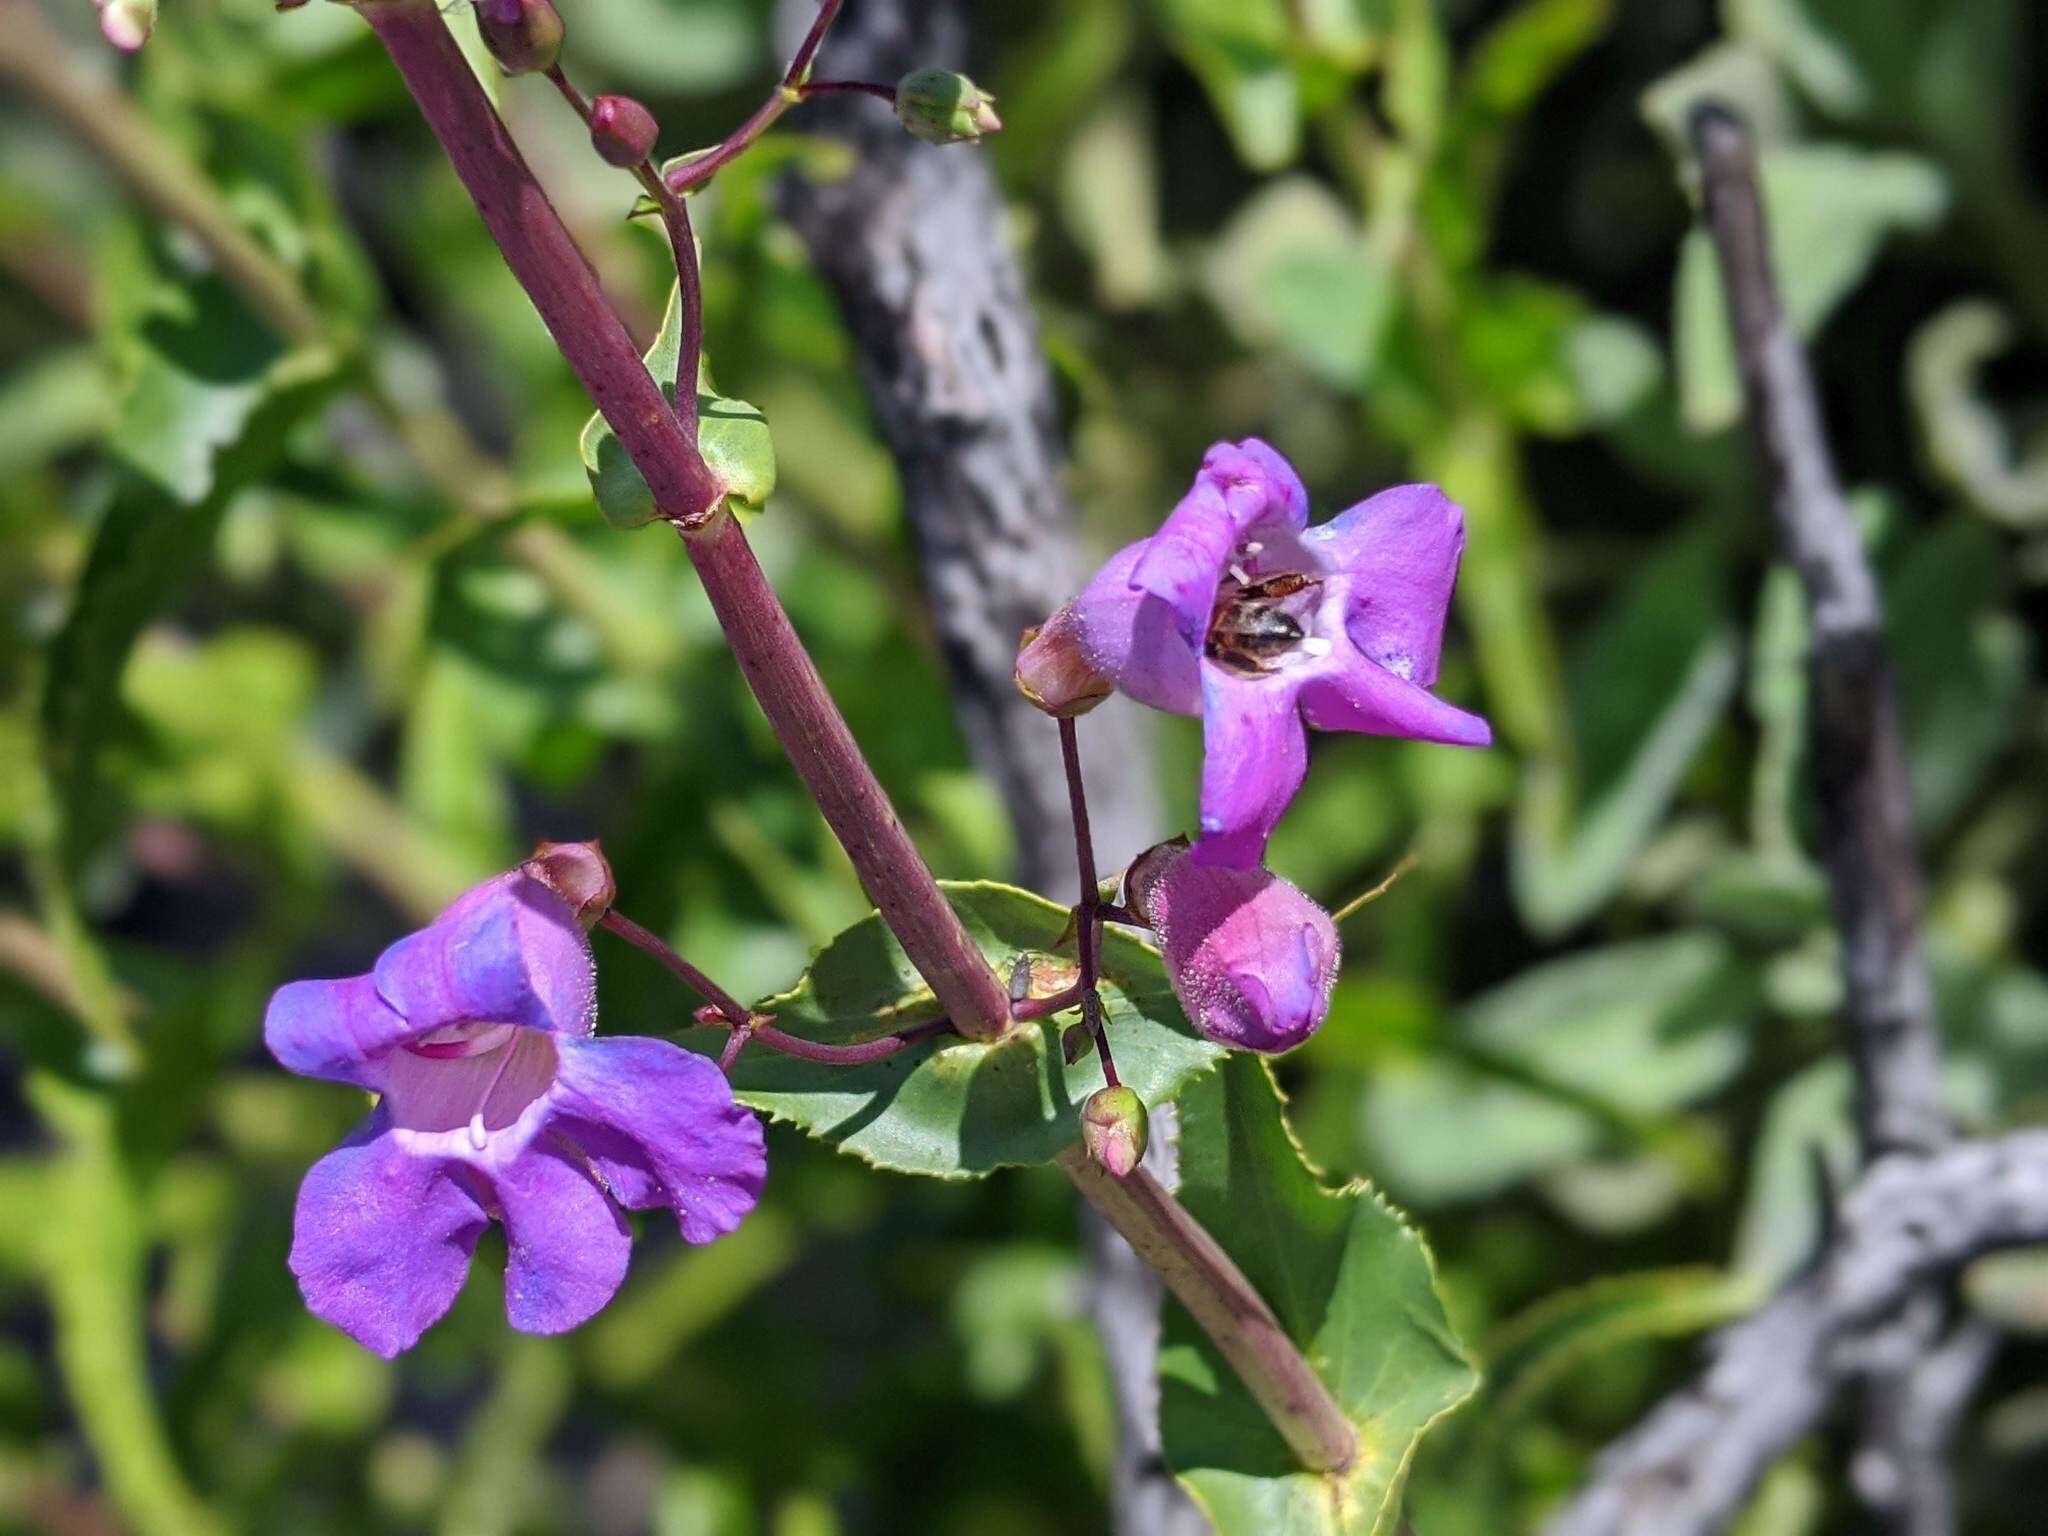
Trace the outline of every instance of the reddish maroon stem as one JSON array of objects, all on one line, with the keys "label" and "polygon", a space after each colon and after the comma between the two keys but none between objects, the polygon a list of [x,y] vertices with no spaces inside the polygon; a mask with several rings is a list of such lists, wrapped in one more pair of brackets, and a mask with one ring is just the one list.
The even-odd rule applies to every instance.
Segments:
[{"label": "reddish maroon stem", "polygon": [[1083,989],[1077,983],[1045,998],[1024,998],[1011,1004],[1010,1015],[1013,1021],[1020,1022],[1034,1021],[1083,1003]]},{"label": "reddish maroon stem", "polygon": [[598,924],[651,956],[708,1002],[695,1016],[703,1023],[725,1022],[733,1031],[720,1057],[721,1069],[728,1071],[750,1039],[796,1058],[839,1065],[860,1065],[887,1058],[915,1041],[953,1029],[951,1018],[942,1018],[873,1040],[844,1046],[806,1040],[775,1028],[765,1017],[749,1010],[655,934],[612,908],[607,910]]},{"label": "reddish maroon stem", "polygon": [[753,1040],[792,1057],[827,1064],[846,1066],[863,1065],[888,1058],[917,1041],[951,1029],[951,1021],[943,1019],[899,1033],[852,1045],[831,1045],[794,1036],[766,1024],[754,1024],[751,1031]]},{"label": "reddish maroon stem", "polygon": [[802,83],[822,43],[824,37],[842,7],[843,0],[822,0],[810,28],[785,72],[783,84],[793,86]]},{"label": "reddish maroon stem", "polygon": [[613,909],[608,909],[600,920],[599,925],[649,954],[708,1002],[738,1031],[751,1027],[755,1019],[752,1013],[657,935]]},{"label": "reddish maroon stem", "polygon": [[[651,158],[630,168],[659,211],[671,246],[678,279],[678,305],[680,332],[674,388],[673,408],[683,434],[694,443],[699,434],[697,385],[703,346],[701,278],[689,212],[681,197],[665,183]],[[557,65],[546,72],[546,76],[587,126],[593,121],[593,105]]]},{"label": "reddish maroon stem", "polygon": [[1101,933],[1101,905],[1075,725],[1072,717],[1060,717],[1058,724],[1075,837],[1080,883],[1080,901],[1078,910],[1079,990],[1083,1017],[1095,1038],[1107,1086],[1121,1086],[1106,1037],[1099,988],[1099,949]]},{"label": "reddish maroon stem", "polygon": [[826,81],[805,81],[799,89],[804,100],[830,94],[856,93],[869,95],[893,105],[897,99],[897,91],[895,87],[872,82],[858,81],[830,80]]},{"label": "reddish maroon stem", "polygon": [[881,915],[963,1034],[984,1037],[1003,1033],[1009,1018],[1009,1002],[1003,987],[937,886],[863,756],[735,521],[726,517],[705,533],[684,540],[746,679],[828,823],[844,847]]},{"label": "reddish maroon stem", "polygon": [[[844,0],[822,0],[816,17],[774,92],[742,125],[706,155],[675,168],[666,178],[668,188],[676,195],[701,184],[742,153],[801,98],[824,90],[807,86],[804,79],[829,28]],[[829,89],[861,89],[886,92],[892,102],[895,93],[887,88],[834,83]]]},{"label": "reddish maroon stem", "polygon": [[[652,491],[658,509],[680,527],[703,527],[684,541],[739,663],[769,720],[887,923],[962,1034],[992,1038],[1008,1028],[1008,998],[911,842],[758,565],[737,522],[717,510],[723,494],[604,297],[593,273],[499,120],[431,0],[364,0],[359,7],[395,61],[507,259],[570,363]],[[817,34],[837,6],[823,8]]]},{"label": "reddish maroon stem", "polygon": [[[836,1045],[790,1034],[775,1027],[766,1015],[756,1015],[746,1026],[734,1028],[720,1058],[722,1069],[729,1071],[744,1045],[753,1039],[788,1056],[842,1066],[860,1065],[888,1058],[910,1045],[939,1034],[955,1033],[951,1019],[943,1017],[870,1040],[848,1045]],[[694,1016],[699,1023],[713,1026],[726,1022],[717,1008],[709,1006],[698,1009]]]},{"label": "reddish maroon stem", "polygon": [[723,491],[648,371],[590,267],[527,165],[431,0],[365,0],[357,7],[387,49],[513,271],[578,378],[650,488],[656,506],[674,522],[699,522],[721,504]]}]

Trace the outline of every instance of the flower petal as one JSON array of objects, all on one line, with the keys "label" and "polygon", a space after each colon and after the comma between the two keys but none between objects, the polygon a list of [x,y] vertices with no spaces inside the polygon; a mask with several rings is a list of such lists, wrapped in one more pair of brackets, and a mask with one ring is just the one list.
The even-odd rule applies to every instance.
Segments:
[{"label": "flower petal", "polygon": [[422,1032],[385,1003],[369,975],[333,980],[298,981],[281,987],[272,997],[264,1019],[264,1044],[283,1066],[300,1075],[353,1084],[371,1090],[382,1090],[384,1079],[381,1057],[404,1040]]},{"label": "flower petal", "polygon": [[1301,536],[1326,570],[1349,576],[1346,629],[1361,653],[1396,676],[1426,687],[1436,680],[1444,624],[1465,540],[1463,513],[1436,485],[1414,484],[1385,490]]},{"label": "flower petal", "polygon": [[1262,868],[1209,868],[1170,844],[1146,854],[1132,866],[1132,899],[1158,934],[1170,980],[1189,1020],[1206,1036],[1228,1046],[1267,1052],[1286,1051],[1306,1040],[1326,1016],[1339,965],[1340,944],[1332,918],[1300,890]]},{"label": "flower petal", "polygon": [[567,1034],[588,1034],[594,1021],[594,971],[588,942],[563,899],[526,873],[516,870],[472,889],[448,908],[432,925],[393,944],[378,958],[373,973],[379,994],[414,1026],[422,1030],[469,1022],[510,1022]]},{"label": "flower petal", "polygon": [[1420,740],[1479,747],[1491,744],[1491,728],[1483,718],[1453,706],[1427,691],[1354,654],[1341,663],[1322,668],[1301,686],[1299,697],[1302,712],[1309,723],[1321,729],[1405,737]]},{"label": "flower petal", "polygon": [[549,1146],[537,1143],[508,1166],[492,1170],[491,1177],[506,1229],[507,1253],[504,1296],[511,1326],[527,1333],[557,1334],[579,1326],[609,1303],[623,1281],[630,1256],[631,1234],[623,1217],[588,1170]]},{"label": "flower petal", "polygon": [[313,1166],[302,1183],[296,1207],[290,1265],[310,1310],[380,1355],[390,1359],[408,1348],[450,1308],[464,1281],[477,1238],[488,1223],[485,1211],[443,1160],[415,1156],[400,1148],[381,1109],[363,1122],[344,1143]]},{"label": "flower petal", "polygon": [[1087,663],[1110,677],[1121,692],[1151,707],[1187,715],[1200,714],[1199,643],[1190,643],[1180,632],[1171,605],[1133,586],[1132,573],[1149,545],[1141,540],[1121,550],[1107,562],[1070,607]]},{"label": "flower petal", "polygon": [[686,1241],[703,1244],[734,1229],[756,1202],[766,1176],[765,1139],[756,1116],[734,1102],[729,1085],[714,1063],[668,1042],[645,1038],[609,1036],[599,1039],[560,1042],[561,1061],[553,1099],[558,1114],[557,1129],[584,1152],[621,1202],[636,1210],[664,1204],[674,1211]]},{"label": "flower petal", "polygon": [[1150,540],[1131,570],[1131,586],[1165,602],[1174,614],[1176,628],[1188,645],[1199,652],[1208,629],[1218,586],[1239,543],[1266,525],[1292,533],[1304,527],[1308,501],[1298,476],[1277,452],[1255,438],[1239,444],[1217,443],[1208,451],[1193,486]]},{"label": "flower petal", "polygon": [[1296,684],[1286,676],[1241,677],[1213,664],[1203,666],[1204,752],[1200,799],[1200,837],[1192,852],[1197,863],[1242,868],[1259,863],[1271,833],[1304,779],[1307,763],[1306,736],[1296,699]]},{"label": "flower petal", "polygon": [[1289,461],[1269,444],[1255,437],[1248,437],[1235,444],[1217,443],[1204,456],[1204,470],[1222,483],[1254,485],[1266,503],[1266,511],[1258,521],[1268,518],[1297,532],[1306,525],[1309,507],[1306,489]]}]

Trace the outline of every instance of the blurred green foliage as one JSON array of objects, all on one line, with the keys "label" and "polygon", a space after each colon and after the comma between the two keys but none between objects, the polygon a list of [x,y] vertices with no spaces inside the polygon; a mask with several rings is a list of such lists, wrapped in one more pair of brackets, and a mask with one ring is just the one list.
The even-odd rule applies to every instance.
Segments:
[{"label": "blurred green foliage", "polygon": [[[1008,125],[986,152],[1002,177],[1055,367],[1087,537],[1105,549],[1151,526],[1213,438],[1259,432],[1295,459],[1324,516],[1392,480],[1436,478],[1467,508],[1471,532],[1445,689],[1497,723],[1490,754],[1331,737],[1274,847],[1279,870],[1334,903],[1416,846],[1423,867],[1356,920],[1330,1024],[1278,1072],[1314,1162],[1375,1180],[1430,1232],[1459,1333],[1479,1342],[1488,1385],[1424,1446],[1409,1487],[1427,1536],[1524,1530],[1688,1364],[1687,1342],[1804,1263],[1851,1146],[1826,895],[1810,857],[1799,593],[1772,561],[1743,438],[1716,280],[1691,214],[1676,130],[1702,91],[1735,101],[1758,127],[1784,289],[1815,351],[1837,450],[1885,580],[1907,717],[1955,1116],[1975,1129],[2039,1120],[2048,1101],[2042,665],[2048,212],[2040,190],[2044,30],[2021,0],[1055,0],[984,0],[974,63]],[[892,1177],[776,1129],[768,1200],[737,1236],[698,1252],[650,1229],[619,1301],[571,1339],[509,1336],[487,1272],[411,1358],[387,1367],[305,1315],[282,1264],[297,1177],[358,1112],[345,1090],[283,1078],[256,1043],[264,998],[284,978],[350,972],[447,896],[546,837],[602,836],[630,911],[740,993],[779,990],[866,905],[746,695],[672,536],[607,528],[577,457],[588,409],[361,24],[344,7],[186,0],[131,66],[103,55],[82,6],[54,18],[307,296],[318,324],[287,336],[11,84],[0,114],[0,1423],[0,1525],[10,1529],[828,1536],[1102,1530],[1111,1425],[1066,1183],[1042,1168],[964,1184]],[[1011,836],[949,718],[892,466],[864,410],[833,303],[771,211],[775,176],[833,164],[797,116],[699,196],[711,359],[773,426],[777,487],[755,541],[861,739],[936,868],[961,879],[1003,874]],[[775,78],[766,7],[746,0],[596,0],[567,6],[572,74],[649,100],[675,152],[716,141]],[[2017,1332],[1959,1454],[1972,1531],[2026,1530],[2048,1460],[2036,1375],[2048,1277],[2008,1263],[1963,1290]],[[668,286],[663,249],[549,91],[496,83],[519,137],[643,342],[654,339]],[[1775,1536],[1857,1527],[1827,1460],[1794,1458],[1762,1488],[1745,1530]],[[605,952],[603,1010],[612,1029],[681,1030],[688,1003],[649,962]],[[1170,722],[1158,770],[1179,825],[1191,812],[1194,736]]]}]

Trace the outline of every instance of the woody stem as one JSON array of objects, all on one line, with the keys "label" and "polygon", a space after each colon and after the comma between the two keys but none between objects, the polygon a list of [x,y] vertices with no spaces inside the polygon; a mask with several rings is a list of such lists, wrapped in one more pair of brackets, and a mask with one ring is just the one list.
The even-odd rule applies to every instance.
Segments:
[{"label": "woody stem", "polygon": [[[511,268],[666,518],[686,532],[685,546],[744,673],[770,723],[886,921],[963,1035],[998,1036],[1009,1028],[1008,997],[913,845],[759,566],[738,523],[723,510],[724,487],[708,466],[601,291],[594,273],[520,153],[431,0],[361,0],[357,8],[390,54]],[[694,254],[686,238],[678,241],[678,264],[694,270]]]}]

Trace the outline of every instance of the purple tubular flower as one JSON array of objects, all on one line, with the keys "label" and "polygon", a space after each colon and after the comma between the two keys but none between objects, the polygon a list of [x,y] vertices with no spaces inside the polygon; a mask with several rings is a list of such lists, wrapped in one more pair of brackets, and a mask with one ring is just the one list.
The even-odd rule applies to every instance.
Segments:
[{"label": "purple tubular flower", "polygon": [[1204,864],[1179,840],[1151,849],[1131,865],[1125,884],[1129,904],[1159,938],[1171,984],[1189,1020],[1208,1038],[1230,1047],[1269,1053],[1287,1052],[1307,1039],[1326,1017],[1341,958],[1341,943],[1330,915],[1293,885],[1262,868],[1237,869]]},{"label": "purple tubular flower", "polygon": [[1124,548],[1106,564],[1069,609],[1086,660],[1130,696],[1156,708],[1203,718],[1205,748],[1196,861],[1235,869],[1254,865],[1306,773],[1306,725],[1472,746],[1490,744],[1489,725],[1428,692],[1436,678],[1443,627],[1464,541],[1462,512],[1434,485],[1409,485],[1388,489],[1319,526],[1307,528],[1307,495],[1289,463],[1267,444],[1251,439],[1212,446],[1192,487],[1155,535]]},{"label": "purple tubular flower", "polygon": [[349,1083],[382,1095],[370,1117],[308,1173],[299,1194],[290,1263],[310,1310],[387,1359],[406,1350],[454,1303],[478,1238],[492,1218],[507,1232],[506,1310],[514,1328],[552,1334],[582,1324],[610,1300],[625,1276],[630,1236],[620,1209],[670,1208],[688,1242],[704,1243],[734,1229],[755,1203],[765,1177],[764,1137],[756,1118],[737,1104],[716,1064],[663,1040],[594,1037],[594,967],[575,909],[527,866],[472,889],[424,929],[391,945],[365,977],[288,983],[273,996],[265,1021],[265,1044],[284,1066],[303,1075]]}]

